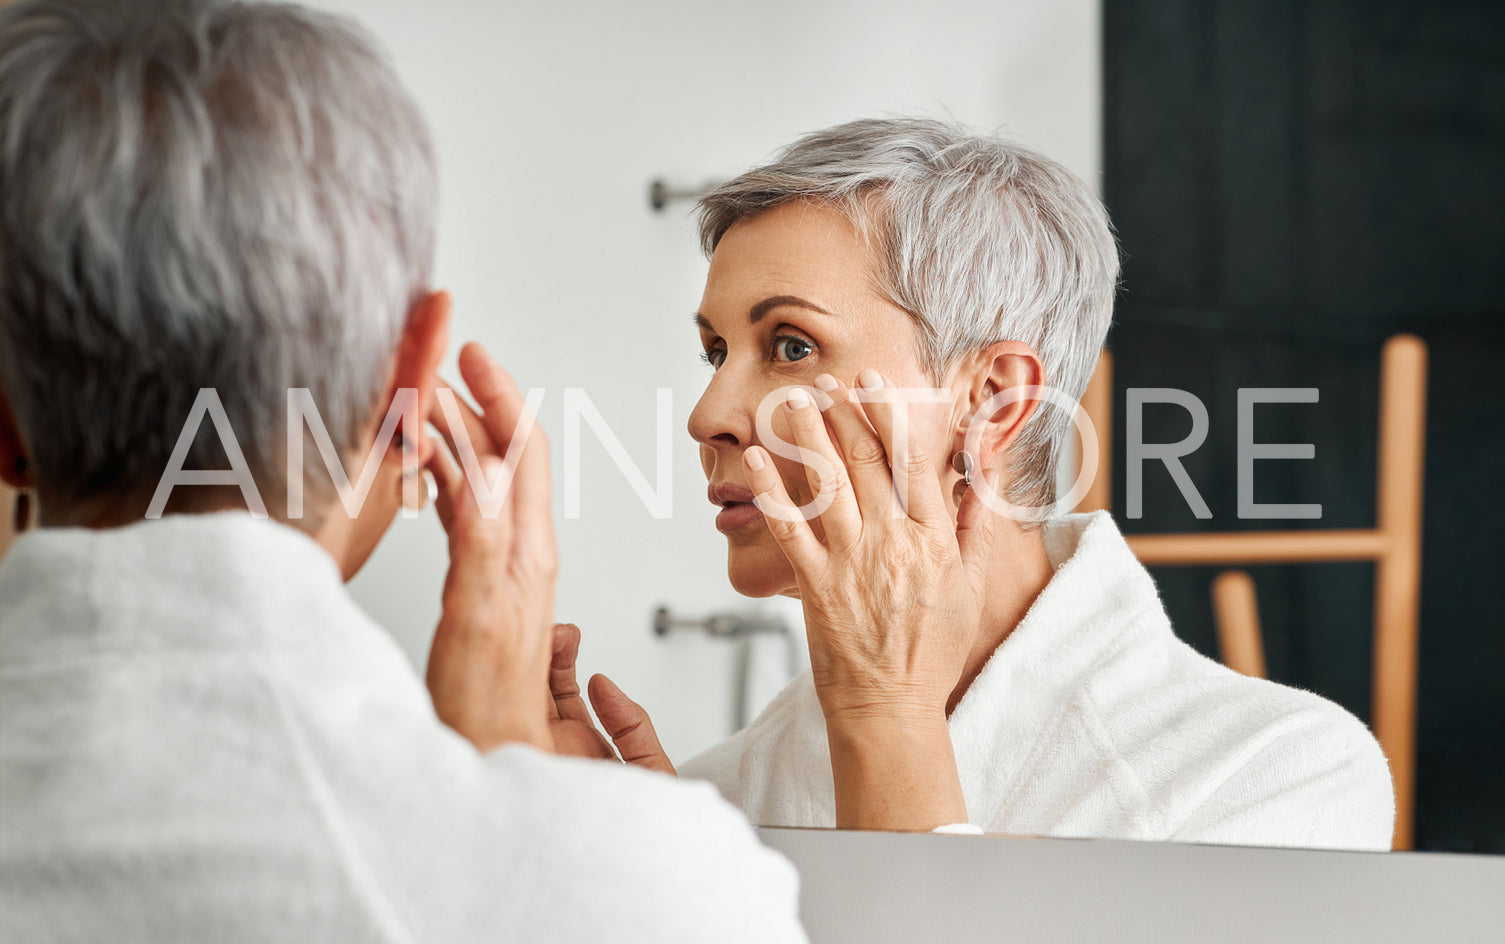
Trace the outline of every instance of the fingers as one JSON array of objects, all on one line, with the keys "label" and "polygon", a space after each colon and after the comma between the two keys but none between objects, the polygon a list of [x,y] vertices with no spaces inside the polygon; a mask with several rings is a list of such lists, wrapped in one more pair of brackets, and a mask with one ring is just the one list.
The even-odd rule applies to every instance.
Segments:
[{"label": "fingers", "polygon": [[827,432],[826,424],[815,402],[804,388],[796,387],[789,392],[785,410],[793,441],[812,461],[802,462],[807,480],[816,498],[822,524],[827,537],[836,546],[854,543],[862,533],[862,515],[857,498],[850,486],[850,478],[841,454]]},{"label": "fingers", "polygon": [[549,683],[556,713],[560,719],[576,721],[589,725],[593,723],[576,678],[576,665],[581,637],[579,627],[573,624],[564,623],[553,625],[552,657],[549,675]]},{"label": "fingers", "polygon": [[555,720],[550,725],[550,733],[553,740],[554,754],[620,762],[619,758],[608,740],[592,725],[564,720]]},{"label": "fingers", "polygon": [[552,649],[549,682],[553,703],[550,709],[558,720],[551,726],[556,753],[600,759],[619,760],[609,741],[597,729],[576,680],[576,665],[581,637],[580,629],[574,624],[556,623],[553,628]]},{"label": "fingers", "polygon": [[457,489],[463,486],[463,480],[458,471],[444,454],[442,450],[434,449],[425,465],[434,478],[436,487],[435,507],[445,531],[449,532],[453,529],[455,504],[458,499]]},{"label": "fingers", "polygon": [[439,432],[450,452],[462,462],[466,462],[464,449],[467,444],[472,454],[485,454],[498,452],[480,415],[464,401],[449,384],[439,381],[436,385],[436,393],[427,421]]},{"label": "fingers", "polygon": [[825,551],[796,505],[791,499],[767,451],[760,446],[751,446],[743,453],[743,464],[756,506],[764,513],[766,525],[786,556],[796,568],[808,572],[823,559]]},{"label": "fingers", "polygon": [[513,459],[515,445],[523,445],[511,485],[512,492],[515,546],[518,553],[534,555],[543,565],[551,569],[557,567],[557,549],[552,516],[552,489],[549,443],[542,429],[538,427],[532,414],[524,409],[516,429],[515,438],[508,448],[508,461]]},{"label": "fingers", "polygon": [[[960,555],[974,592],[980,600],[985,593],[989,564],[999,516],[988,507],[976,488],[967,488],[958,509],[957,536]],[[989,489],[997,489],[998,471],[989,467],[981,473]]]},{"label": "fingers", "polygon": [[834,401],[824,415],[835,434],[844,463],[849,472],[864,522],[894,513],[894,477],[897,467],[891,470],[890,454],[882,440],[876,435],[863,406],[848,387],[829,374],[823,374],[816,378],[816,385]]},{"label": "fingers", "polygon": [[480,344],[471,341],[461,349],[459,360],[462,376],[481,409],[480,420],[497,452],[505,451],[505,462],[514,469],[511,482],[488,479],[488,488],[502,488],[510,491],[516,549],[517,553],[535,556],[547,566],[554,567],[557,555],[552,518],[548,442],[512,378],[490,356]]},{"label": "fingers", "polygon": [[676,771],[662,748],[651,721],[645,710],[626,696],[607,676],[597,674],[589,681],[589,697],[603,728],[612,739],[624,762],[675,776]]},{"label": "fingers", "polygon": [[863,391],[861,410],[883,447],[895,486],[902,486],[905,514],[920,523],[935,526],[952,527],[939,481],[930,457],[914,447],[908,424],[908,403],[902,399],[902,393],[886,383],[877,370],[865,369],[857,379]]},{"label": "fingers", "polygon": [[479,343],[471,341],[460,350],[458,361],[462,377],[480,409],[481,420],[497,452],[504,451],[516,434],[521,432],[520,424],[527,411],[524,399],[510,375],[499,365]]},{"label": "fingers", "polygon": [[[474,341],[460,351],[460,369],[466,384],[482,411],[477,413],[447,385],[441,383],[430,418],[469,481],[482,517],[488,520],[503,519],[514,561],[546,575],[557,569],[557,549],[552,520],[548,441],[511,377]],[[456,492],[451,488],[451,506]]]},{"label": "fingers", "polygon": [[[481,417],[449,385],[441,384],[436,390],[435,403],[429,418],[431,423],[439,432],[452,456],[458,461],[463,478],[451,491],[452,508],[464,511],[469,521],[469,509],[475,508],[480,518],[491,521],[503,516],[507,538],[504,547],[511,548],[512,515],[502,513],[511,485],[511,470],[497,454],[496,447]],[[458,490],[462,488],[467,494],[463,497]]]}]

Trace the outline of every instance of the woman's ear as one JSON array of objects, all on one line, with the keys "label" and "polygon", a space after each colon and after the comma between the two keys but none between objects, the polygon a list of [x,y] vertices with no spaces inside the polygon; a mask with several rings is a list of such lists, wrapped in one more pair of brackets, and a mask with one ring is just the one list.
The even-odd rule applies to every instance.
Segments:
[{"label": "woman's ear", "polygon": [[969,439],[977,447],[975,458],[981,468],[993,467],[1021,432],[1039,405],[1036,389],[1046,386],[1044,366],[1037,353],[1028,345],[1018,341],[1002,341],[991,345],[967,359],[957,377],[957,383],[965,386],[965,413],[956,423],[957,450],[967,447]]},{"label": "woman's ear", "polygon": [[415,415],[420,418],[414,429],[404,423],[398,428],[405,440],[412,444],[420,461],[427,463],[431,448],[428,436],[426,419],[434,403],[439,367],[448,349],[452,302],[448,292],[438,291],[429,294],[418,300],[410,310],[397,351],[392,383],[387,393],[385,403],[390,404],[400,389],[416,389]]}]

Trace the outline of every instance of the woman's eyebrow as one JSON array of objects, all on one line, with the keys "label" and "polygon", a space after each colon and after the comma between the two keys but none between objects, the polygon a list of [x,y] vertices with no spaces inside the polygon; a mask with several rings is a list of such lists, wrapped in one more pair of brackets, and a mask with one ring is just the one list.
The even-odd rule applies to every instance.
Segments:
[{"label": "woman's eyebrow", "polygon": [[[788,295],[768,297],[754,305],[749,311],[749,322],[755,324],[761,320],[771,311],[780,307],[790,306],[803,308],[826,315],[832,315],[830,311],[814,303],[796,296]],[[703,314],[698,312],[693,315],[693,323],[702,330],[715,331],[710,322]]]},{"label": "woman's eyebrow", "polygon": [[830,311],[814,303],[796,296],[788,295],[781,295],[767,298],[754,305],[749,311],[749,322],[755,324],[768,314],[773,309],[786,306],[800,307],[826,315],[832,315]]}]

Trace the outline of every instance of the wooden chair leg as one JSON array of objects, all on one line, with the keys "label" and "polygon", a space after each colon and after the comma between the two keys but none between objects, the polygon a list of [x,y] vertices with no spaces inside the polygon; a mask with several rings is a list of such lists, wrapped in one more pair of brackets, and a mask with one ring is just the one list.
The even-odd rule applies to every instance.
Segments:
[{"label": "wooden chair leg", "polygon": [[1377,523],[1386,548],[1378,558],[1375,577],[1373,686],[1373,728],[1391,766],[1396,798],[1395,850],[1412,848],[1414,827],[1418,640],[1427,369],[1427,345],[1415,336],[1398,335],[1386,343],[1382,357]]},{"label": "wooden chair leg", "polygon": [[1222,658],[1227,666],[1245,675],[1260,678],[1267,678],[1254,582],[1248,573],[1234,570],[1221,573],[1211,585],[1215,619]]}]

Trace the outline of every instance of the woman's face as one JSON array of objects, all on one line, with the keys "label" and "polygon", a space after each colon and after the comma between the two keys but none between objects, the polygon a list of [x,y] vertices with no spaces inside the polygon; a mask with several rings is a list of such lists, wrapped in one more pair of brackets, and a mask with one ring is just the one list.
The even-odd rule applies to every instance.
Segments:
[{"label": "woman's face", "polygon": [[[889,387],[934,388],[919,358],[919,333],[909,313],[885,300],[876,289],[876,258],[841,211],[797,201],[735,224],[722,238],[713,255],[697,320],[705,353],[715,373],[688,421],[690,433],[697,440],[713,503],[726,506],[716,521],[729,540],[729,577],[737,591],[753,597],[797,593],[794,574],[746,490],[742,456],[747,446],[759,442],[755,417],[764,398],[782,404],[780,390],[797,385],[812,386],[818,375],[828,373],[853,389],[863,368],[878,370]],[[911,447],[931,454],[939,478],[948,474],[953,405],[911,402],[909,412]],[[772,453],[791,498],[802,505],[814,497],[803,466]],[[773,411],[773,431],[785,440],[790,439],[782,405]],[[818,518],[811,526],[821,535]]]}]

